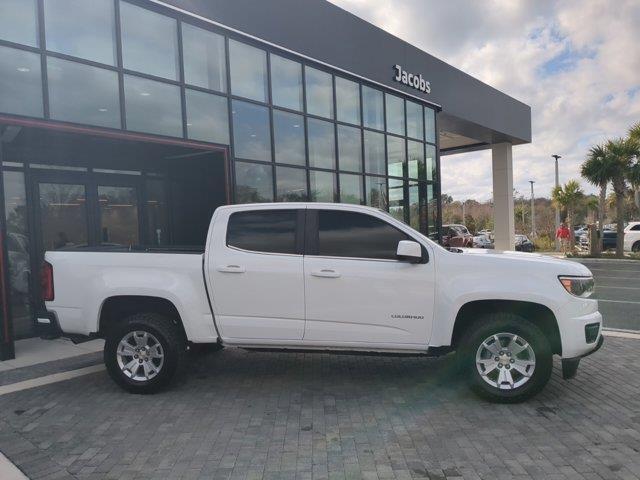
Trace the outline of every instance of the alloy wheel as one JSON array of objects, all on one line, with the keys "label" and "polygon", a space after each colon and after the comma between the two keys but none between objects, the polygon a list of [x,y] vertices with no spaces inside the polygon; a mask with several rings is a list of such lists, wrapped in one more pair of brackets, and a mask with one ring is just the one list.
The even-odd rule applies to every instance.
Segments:
[{"label": "alloy wheel", "polygon": [[158,339],[151,333],[144,331],[130,331],[119,341],[116,352],[118,365],[122,373],[133,380],[141,382],[151,380],[159,374],[164,364],[164,351]]},{"label": "alloy wheel", "polygon": [[522,337],[512,333],[503,332],[491,336],[485,339],[478,348],[476,355],[476,368],[482,379],[490,385],[501,390],[511,390],[522,386],[528,382],[535,371],[536,361],[535,354],[530,344]]}]

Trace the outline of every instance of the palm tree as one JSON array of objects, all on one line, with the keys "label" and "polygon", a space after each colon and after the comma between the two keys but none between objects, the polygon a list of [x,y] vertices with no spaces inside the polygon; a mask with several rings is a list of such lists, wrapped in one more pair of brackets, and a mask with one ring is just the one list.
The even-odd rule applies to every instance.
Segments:
[{"label": "palm tree", "polygon": [[[599,198],[598,221],[600,232],[602,231],[605,219],[606,209],[606,196],[607,186],[609,182],[614,175],[616,166],[604,145],[596,145],[588,151],[587,158],[581,167],[581,175],[590,183],[600,188]],[[600,253],[602,246],[602,240],[600,240],[596,250],[596,254]],[[599,238],[602,239],[602,233]]]},{"label": "palm tree", "polygon": [[[629,181],[634,189],[634,199],[636,207],[640,210],[640,159],[637,158],[635,163],[632,167],[629,177]],[[640,121],[632,126],[629,130],[629,139],[633,142],[640,145]]]},{"label": "palm tree", "polygon": [[619,138],[607,142],[605,147],[611,160],[616,165],[611,180],[616,199],[617,234],[616,257],[623,258],[624,238],[625,198],[629,180],[635,180],[635,173],[638,167],[636,157],[640,156],[640,148],[637,142],[630,138]]},{"label": "palm tree", "polygon": [[555,187],[552,192],[552,200],[558,207],[566,209],[567,214],[566,219],[567,225],[570,231],[570,250],[573,249],[575,238],[573,226],[573,219],[575,210],[584,195],[579,183],[575,180],[571,180],[563,186]]}]

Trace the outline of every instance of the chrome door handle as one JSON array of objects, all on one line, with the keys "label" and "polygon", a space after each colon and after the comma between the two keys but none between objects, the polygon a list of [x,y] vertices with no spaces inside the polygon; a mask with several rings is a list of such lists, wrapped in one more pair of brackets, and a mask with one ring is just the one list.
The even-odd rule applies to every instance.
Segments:
[{"label": "chrome door handle", "polygon": [[342,275],[340,273],[332,269],[322,269],[320,270],[316,270],[311,272],[312,276],[328,278],[338,278]]},{"label": "chrome door handle", "polygon": [[243,267],[239,265],[227,265],[225,266],[218,266],[217,269],[219,272],[230,273],[245,273],[246,269]]}]

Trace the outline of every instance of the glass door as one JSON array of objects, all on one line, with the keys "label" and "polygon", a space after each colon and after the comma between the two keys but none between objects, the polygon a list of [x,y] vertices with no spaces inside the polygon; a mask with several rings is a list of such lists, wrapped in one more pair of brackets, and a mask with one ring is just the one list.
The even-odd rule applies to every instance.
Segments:
[{"label": "glass door", "polygon": [[102,245],[121,246],[129,247],[140,244],[140,218],[138,206],[138,189],[133,186],[115,186],[98,184],[97,189],[98,211],[98,222],[99,230],[98,243]]},{"label": "glass door", "polygon": [[87,186],[81,183],[66,183],[38,182],[38,197],[39,201],[38,216],[40,235],[40,256],[47,250],[57,250],[69,247],[88,246],[90,241],[89,229],[89,219],[87,209]]}]

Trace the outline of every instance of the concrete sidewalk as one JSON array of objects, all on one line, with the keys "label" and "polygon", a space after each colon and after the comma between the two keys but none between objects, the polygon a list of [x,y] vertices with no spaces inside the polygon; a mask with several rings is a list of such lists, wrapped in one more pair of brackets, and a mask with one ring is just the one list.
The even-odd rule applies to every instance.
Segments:
[{"label": "concrete sidewalk", "polygon": [[103,349],[104,341],[100,339],[93,340],[83,343],[77,345],[67,339],[62,338],[51,340],[45,340],[38,338],[31,338],[27,339],[15,341],[16,358],[12,360],[0,361],[0,372],[18,368],[30,366],[42,363],[70,358],[90,353],[100,352]]}]

